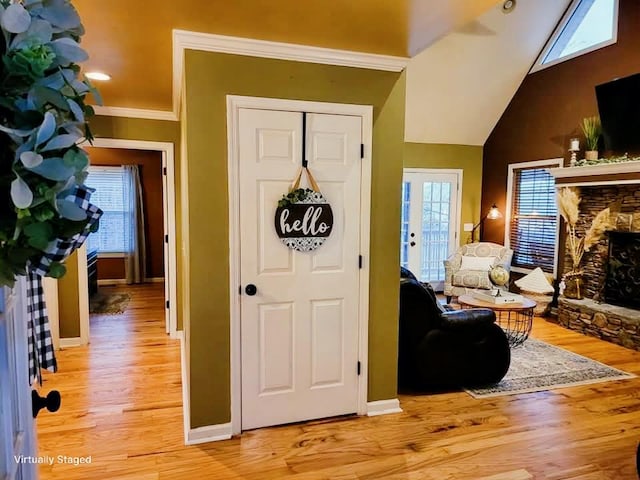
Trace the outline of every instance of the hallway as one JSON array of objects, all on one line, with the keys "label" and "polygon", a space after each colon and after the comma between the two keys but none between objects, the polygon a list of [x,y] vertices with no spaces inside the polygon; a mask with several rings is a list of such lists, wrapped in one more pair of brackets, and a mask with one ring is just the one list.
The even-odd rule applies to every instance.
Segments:
[{"label": "hallway", "polygon": [[57,352],[59,371],[53,375],[45,372],[43,394],[54,388],[62,393],[62,407],[55,415],[42,410],[36,421],[40,456],[92,457],[90,464],[77,466],[58,463],[40,466],[41,479],[114,479],[126,475],[139,479],[149,478],[133,473],[149,464],[140,459],[158,453],[183,448],[183,420],[179,340],[170,340],[165,333],[163,283],[115,287],[101,287],[101,291],[127,292],[132,297],[123,315],[91,315],[90,346],[70,348]]},{"label": "hallway", "polygon": [[[403,413],[373,417],[344,417],[249,431],[226,441],[184,447],[179,342],[164,335],[162,284],[132,288],[130,304],[124,315],[93,317],[90,347],[68,349],[58,353],[59,373],[47,375],[44,392],[57,388],[62,393],[62,410],[55,414],[41,412],[37,424],[41,456],[92,456],[90,465],[57,464],[40,466],[41,480],[277,480],[285,478],[293,480],[375,480],[522,480],[535,479],[558,480],[635,479],[635,450],[640,434],[640,378],[525,394],[475,399],[463,391],[431,395],[399,395]],[[532,336],[626,371],[640,375],[640,352],[588,337],[536,318]]]}]

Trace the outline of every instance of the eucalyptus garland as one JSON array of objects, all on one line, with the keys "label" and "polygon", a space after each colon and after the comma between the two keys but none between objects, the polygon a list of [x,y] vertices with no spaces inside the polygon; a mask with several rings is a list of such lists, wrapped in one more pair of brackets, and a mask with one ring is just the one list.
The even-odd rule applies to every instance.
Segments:
[{"label": "eucalyptus garland", "polygon": [[[90,92],[99,105],[102,99],[87,79],[80,79],[80,63],[89,57],[79,44],[84,31],[79,15],[69,0],[26,0],[20,1],[0,0],[0,53],[2,60],[0,67],[0,231],[0,285],[12,286],[16,275],[24,275],[29,264],[37,261],[53,241],[70,237],[82,231],[87,224],[87,212],[67,197],[86,180],[89,157],[79,144],[92,138],[87,121],[95,112],[84,101]],[[47,275],[59,277],[66,273],[63,264],[53,263]]]},{"label": "eucalyptus garland", "polygon": [[278,203],[278,207],[286,207],[290,205],[302,202],[315,192],[308,188],[299,188],[294,190],[293,190],[281,198]]},{"label": "eucalyptus garland", "polygon": [[591,160],[581,159],[576,162],[575,166],[589,166],[605,164],[611,164],[628,162],[633,161],[640,161],[640,156],[631,157],[627,154],[623,154],[625,155],[606,158],[600,158],[596,160]]}]

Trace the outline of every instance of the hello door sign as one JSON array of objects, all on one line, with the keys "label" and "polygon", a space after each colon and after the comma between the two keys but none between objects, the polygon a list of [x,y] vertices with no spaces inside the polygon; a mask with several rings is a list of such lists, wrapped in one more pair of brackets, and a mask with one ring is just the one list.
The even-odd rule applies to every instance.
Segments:
[{"label": "hello door sign", "polygon": [[[287,194],[283,195],[278,204],[275,215],[275,229],[278,236],[286,246],[294,250],[304,252],[312,251],[320,247],[330,235],[333,227],[333,213],[330,205],[323,196],[317,183],[308,167],[306,143],[307,130],[306,125],[306,113],[302,113],[302,164]],[[303,173],[306,174],[310,188],[299,188]]]},{"label": "hello door sign", "polygon": [[278,236],[287,247],[302,252],[312,251],[320,247],[330,235],[333,227],[333,213],[330,205],[319,192],[306,189],[297,189],[284,196],[275,212],[275,229]]}]

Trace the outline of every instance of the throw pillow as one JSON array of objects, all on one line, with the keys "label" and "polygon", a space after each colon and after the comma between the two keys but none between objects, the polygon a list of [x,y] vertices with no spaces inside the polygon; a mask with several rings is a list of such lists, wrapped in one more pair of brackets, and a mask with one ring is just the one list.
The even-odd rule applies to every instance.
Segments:
[{"label": "throw pillow", "polygon": [[528,274],[515,282],[515,283],[521,290],[535,293],[546,294],[553,293],[555,290],[540,267],[538,267]]},{"label": "throw pillow", "polygon": [[474,270],[489,271],[494,264],[498,257],[483,257],[469,256],[463,255],[461,262],[460,270]]},{"label": "throw pillow", "polygon": [[452,284],[454,286],[469,288],[473,288],[490,289],[494,288],[489,278],[488,271],[476,270],[459,270],[453,273]]}]

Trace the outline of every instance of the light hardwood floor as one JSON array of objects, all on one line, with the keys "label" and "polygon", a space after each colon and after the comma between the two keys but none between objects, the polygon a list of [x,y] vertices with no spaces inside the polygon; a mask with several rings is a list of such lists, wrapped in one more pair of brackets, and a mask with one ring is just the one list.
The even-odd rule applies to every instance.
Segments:
[{"label": "light hardwood floor", "polygon": [[[349,480],[359,479],[508,480],[542,479],[553,480],[635,480],[635,449],[640,437],[640,378],[527,394],[476,400],[463,392],[416,396],[399,396],[404,413],[370,418],[348,418],[256,430],[227,441],[188,447],[183,446],[179,342],[168,339],[164,333],[162,285],[132,288],[132,302],[122,316],[102,316],[92,319],[91,346],[58,352],[59,373],[46,376],[45,391],[55,388],[61,390],[63,403],[59,414],[41,413],[37,424],[41,455],[92,456],[92,464],[77,466],[58,464],[40,467],[41,479],[107,479],[111,480],[196,479],[324,479]],[[631,373],[640,374],[640,353],[572,332],[536,318],[533,336]]]}]

